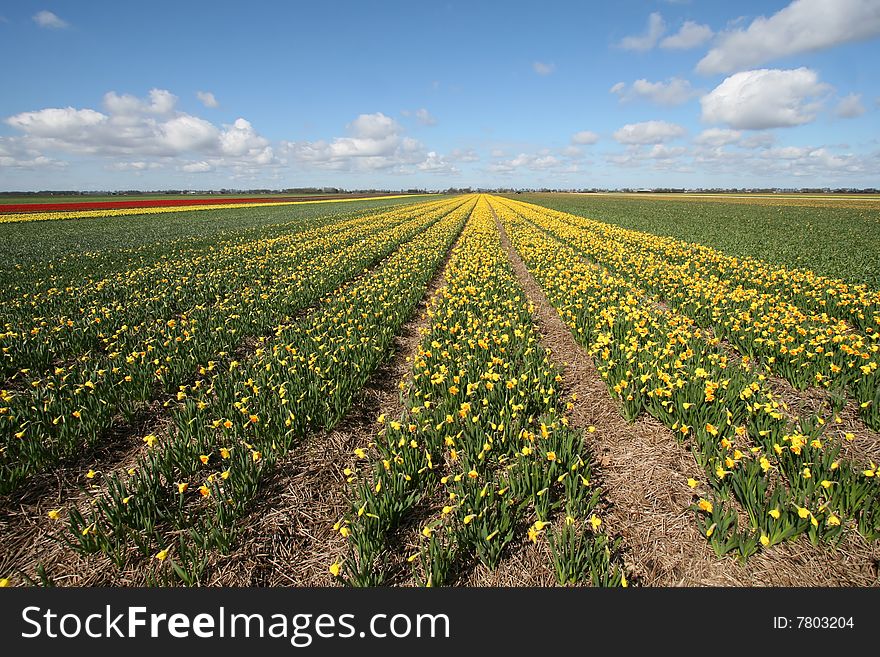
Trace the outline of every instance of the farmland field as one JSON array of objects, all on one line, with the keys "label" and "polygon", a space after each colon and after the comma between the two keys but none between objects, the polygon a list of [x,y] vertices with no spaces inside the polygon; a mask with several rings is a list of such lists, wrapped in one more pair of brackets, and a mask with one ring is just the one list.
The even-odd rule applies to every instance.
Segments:
[{"label": "farmland field", "polygon": [[857,283],[868,283],[876,290],[880,285],[880,199],[872,195],[841,197],[837,196],[815,197],[800,194],[796,197],[669,194],[648,195],[598,194],[522,194],[516,198],[627,228],[704,244],[734,256],[759,258],[790,267],[813,269],[817,273]]},{"label": "farmland field", "polygon": [[877,585],[880,554],[880,273],[880,210],[876,201],[697,200],[546,194],[500,196],[471,194],[3,223],[0,418],[0,578],[11,584],[102,585],[332,585],[468,586]]}]

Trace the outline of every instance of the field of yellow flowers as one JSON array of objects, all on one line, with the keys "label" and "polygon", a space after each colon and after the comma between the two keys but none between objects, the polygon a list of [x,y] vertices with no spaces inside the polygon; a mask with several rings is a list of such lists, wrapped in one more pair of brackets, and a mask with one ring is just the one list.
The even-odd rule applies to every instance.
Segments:
[{"label": "field of yellow flowers", "polygon": [[[808,295],[750,272],[762,264],[740,263],[703,247],[701,257],[675,260],[675,246],[686,251],[689,245],[620,229],[525,203],[499,199],[497,206],[514,244],[580,342],[588,349],[610,391],[630,419],[646,412],[663,422],[690,446],[706,480],[691,483],[704,494],[694,506],[695,518],[718,556],[733,552],[744,559],[764,548],[805,533],[813,543],[837,541],[848,527],[873,541],[880,536],[880,491],[874,461],[841,458],[842,445],[852,436],[836,426],[848,392],[854,397],[865,423],[876,429],[878,404],[876,295],[852,293],[844,283],[831,289],[829,280],[813,281],[795,271]],[[811,385],[826,388],[832,402],[826,415],[790,416],[767,382],[774,372],[802,388]],[[846,320],[816,310],[821,287],[849,302],[837,307]],[[863,316],[862,325],[852,321],[852,313]]]},{"label": "field of yellow flowers", "polygon": [[[219,561],[263,550],[249,544],[249,521],[269,504],[268,482],[284,478],[286,458],[338,426],[363,403],[363,389],[389,359],[408,359],[408,373],[397,389],[398,405],[378,415],[366,437],[346,456],[323,464],[346,504],[326,524],[333,538],[319,557],[331,582],[352,586],[461,584],[475,566],[493,572],[519,553],[534,552],[529,563],[560,585],[627,586],[635,581],[626,566],[631,537],[623,527],[608,528],[596,429],[571,421],[574,406],[592,403],[563,389],[563,364],[552,358],[508,249],[514,249],[568,328],[626,419],[655,418],[671,441],[689,450],[701,476],[689,479],[690,514],[711,557],[745,565],[783,543],[831,553],[849,540],[869,555],[880,537],[880,473],[876,467],[880,421],[880,293],[868,287],[753,258],[737,258],[706,246],[625,228],[510,198],[473,194],[427,201],[389,200],[307,208],[284,206],[220,210],[207,234],[178,225],[163,234],[162,215],[127,218],[135,232],[105,252],[89,218],[42,224],[67,239],[95,239],[94,248],[48,247],[45,270],[13,251],[0,276],[5,281],[0,338],[3,383],[0,387],[0,524],[9,538],[0,549],[0,579],[7,583],[76,583],[82,568],[100,570],[104,584],[193,585],[215,582]],[[400,354],[396,339],[423,312],[419,338]],[[796,408],[789,402],[799,395],[820,396],[822,404]]]}]

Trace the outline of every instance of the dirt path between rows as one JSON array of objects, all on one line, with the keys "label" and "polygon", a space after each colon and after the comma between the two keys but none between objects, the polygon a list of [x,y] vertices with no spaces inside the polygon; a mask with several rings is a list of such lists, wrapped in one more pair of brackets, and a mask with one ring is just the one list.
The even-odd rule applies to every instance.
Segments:
[{"label": "dirt path between rows", "polygon": [[[134,422],[118,421],[107,432],[108,438],[52,471],[39,475],[16,492],[0,497],[0,577],[7,577],[17,584],[27,584],[26,576],[37,580],[36,567],[41,564],[56,585],[75,586],[144,586],[149,570],[143,567],[143,558],[134,558],[121,570],[104,554],[80,555],[59,539],[67,530],[67,509],[76,507],[86,517],[92,501],[106,490],[105,479],[110,474],[124,475],[125,471],[136,465],[145,448],[143,438],[152,433],[157,439],[155,450],[170,439],[173,422],[163,403],[176,398],[173,393],[162,393],[143,405]],[[261,344],[261,339],[274,337],[276,328],[272,327],[261,335],[244,337],[219,364],[249,359]],[[287,322],[300,321],[320,308],[320,298],[297,310]],[[337,289],[376,270],[391,254],[377,259],[361,272],[339,283]],[[53,520],[46,514],[56,508],[61,510],[60,517]],[[191,385],[198,377],[194,374],[181,385]],[[90,469],[97,473],[92,480],[84,476]],[[281,460],[282,467],[293,457],[289,455]],[[245,585],[230,581],[227,585]]]},{"label": "dirt path between rows", "polygon": [[248,538],[233,554],[217,561],[209,585],[236,586],[329,586],[337,583],[329,571],[329,565],[345,557],[347,541],[332,527],[348,509],[351,489],[343,470],[357,461],[353,449],[367,446],[377,433],[377,416],[384,413],[389,417],[399,416],[405,410],[400,386],[410,376],[413,357],[422,338],[422,332],[430,323],[426,310],[428,300],[445,285],[445,273],[452,252],[460,239],[460,233],[428,284],[425,294],[408,322],[404,324],[395,339],[392,356],[377,369],[341,423],[331,431],[316,433],[293,450],[280,462],[275,473],[261,494],[259,506],[243,523],[242,533]]},{"label": "dirt path between rows", "polygon": [[635,584],[646,586],[877,586],[880,549],[852,533],[835,551],[825,547],[815,548],[804,539],[765,550],[742,565],[730,558],[717,559],[699,530],[689,507],[696,498],[686,481],[691,477],[700,480],[703,476],[689,451],[656,419],[644,415],[631,424],[622,417],[588,354],[576,341],[515,250],[496,215],[504,247],[529,300],[533,303],[543,345],[551,351],[551,359],[563,372],[563,388],[567,396],[578,395],[570,417],[573,426],[584,429],[594,425],[596,433],[586,433],[596,461],[598,478],[609,508],[604,517],[609,535],[622,538],[623,560]]}]

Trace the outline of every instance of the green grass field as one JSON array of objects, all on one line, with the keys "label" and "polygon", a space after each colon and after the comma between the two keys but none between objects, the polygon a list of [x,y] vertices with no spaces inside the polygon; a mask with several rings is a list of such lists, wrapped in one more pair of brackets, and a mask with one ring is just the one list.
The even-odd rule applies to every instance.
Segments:
[{"label": "green grass field", "polygon": [[3,288],[2,299],[27,287],[28,282],[46,279],[57,285],[89,276],[94,277],[152,262],[170,252],[193,251],[216,248],[227,242],[270,237],[291,231],[291,223],[307,223],[317,217],[335,218],[413,203],[421,199],[401,198],[354,201],[345,203],[222,209],[193,212],[179,212],[111,217],[97,217],[63,221],[16,222],[0,224],[0,284]]},{"label": "green grass field", "polygon": [[875,198],[853,200],[831,197],[819,199],[797,198],[738,197],[734,200],[721,197],[696,198],[691,196],[571,194],[517,194],[514,198],[632,229],[708,245],[734,256],[750,256],[789,266],[810,269],[816,272],[854,282],[867,283],[876,289],[880,286],[880,202]]}]

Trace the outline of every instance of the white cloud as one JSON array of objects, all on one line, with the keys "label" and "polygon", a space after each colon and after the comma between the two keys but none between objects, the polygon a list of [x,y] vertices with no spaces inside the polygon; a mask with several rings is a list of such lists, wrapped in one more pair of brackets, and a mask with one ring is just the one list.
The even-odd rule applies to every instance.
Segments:
[{"label": "white cloud", "polygon": [[69,24],[51,11],[43,10],[32,16],[33,21],[40,27],[48,29],[63,29],[69,27]]},{"label": "white cloud", "polygon": [[589,145],[597,143],[600,137],[597,133],[588,130],[585,130],[574,133],[571,137],[571,142],[574,144],[585,145]]},{"label": "white cloud", "polygon": [[473,149],[462,149],[456,148],[449,152],[446,158],[447,160],[461,162],[473,162],[481,160],[479,156]]},{"label": "white cloud", "polygon": [[257,134],[250,122],[242,118],[238,118],[232,125],[226,126],[219,136],[220,149],[223,155],[239,158],[244,158],[257,164],[269,164],[273,159],[273,152],[268,140]]},{"label": "white cloud", "polygon": [[202,91],[197,91],[196,95],[198,99],[205,107],[210,108],[216,108],[220,105],[212,92]]},{"label": "white cloud", "polygon": [[869,39],[880,34],[880,3],[875,0],[796,0],[769,18],[762,16],[757,18],[745,29],[735,29],[721,34],[718,43],[697,65],[697,71],[704,74],[726,73],[751,67],[782,57],[830,48],[841,44]]},{"label": "white cloud", "polygon": [[218,140],[219,132],[215,126],[206,120],[190,115],[184,114],[175,117],[160,125],[158,132],[158,142],[167,146],[169,152],[178,153],[194,150],[203,150],[208,149]]},{"label": "white cloud", "polygon": [[666,49],[689,49],[694,48],[703,44],[710,40],[714,34],[712,30],[709,26],[690,21],[685,21],[677,33],[664,38],[660,43],[660,47]]},{"label": "white cloud", "polygon": [[688,153],[687,147],[679,146],[670,147],[663,144],[655,144],[649,147],[635,144],[627,146],[624,152],[610,153],[605,155],[605,160],[609,163],[618,167],[635,168],[648,164],[655,170],[662,171],[675,170],[686,165],[684,158]]},{"label": "white cloud", "polygon": [[488,166],[488,170],[493,173],[500,174],[509,174],[521,169],[533,171],[546,171],[551,170],[559,172],[571,172],[577,170],[577,166],[563,161],[546,150],[542,150],[538,153],[520,153],[515,157],[505,160],[494,162]]},{"label": "white cloud", "polygon": [[619,43],[619,47],[626,50],[630,50],[642,52],[654,48],[666,29],[665,23],[660,13],[655,12],[650,15],[647,30],[645,34],[638,36],[628,36],[623,38]]},{"label": "white cloud", "polygon": [[[747,176],[755,181],[773,181],[765,184],[778,185],[786,181],[793,185],[822,186],[836,184],[853,184],[853,180],[867,180],[880,174],[880,158],[849,153],[836,153],[825,147],[801,146],[785,146],[757,151],[739,150],[727,150],[722,147],[704,148],[694,153],[693,161],[702,172],[732,176]],[[743,139],[743,145],[752,139]],[[857,181],[856,185],[865,185]]]},{"label": "white cloud", "polygon": [[835,110],[835,114],[842,118],[854,118],[860,116],[866,112],[866,110],[861,101],[861,94],[851,93],[841,99]]},{"label": "white cloud", "polygon": [[99,112],[89,109],[78,110],[72,107],[65,108],[50,108],[42,110],[22,113],[9,117],[6,121],[9,125],[33,136],[51,139],[62,138],[69,138],[75,140],[83,139],[92,128],[105,124],[109,117]]},{"label": "white cloud", "polygon": [[160,168],[160,164],[158,162],[136,161],[127,161],[125,162],[115,162],[108,165],[105,168],[112,171],[132,171],[137,172]]},{"label": "white cloud", "polygon": [[0,137],[0,168],[31,170],[53,168],[59,169],[65,167],[67,163],[50,158],[42,154],[37,150],[30,147],[19,137]]},{"label": "white cloud", "polygon": [[578,146],[570,145],[565,147],[560,151],[562,155],[571,158],[578,158],[583,155],[583,151]]},{"label": "white cloud", "polygon": [[681,146],[675,147],[670,147],[663,144],[656,144],[647,152],[646,156],[651,159],[672,159],[677,158],[683,155],[687,152],[686,148]]},{"label": "white cloud", "polygon": [[555,65],[551,63],[546,63],[538,61],[533,62],[533,69],[538,75],[545,76],[552,74],[555,70]]},{"label": "white cloud", "polygon": [[428,126],[432,126],[437,124],[437,119],[425,108],[420,108],[415,112],[415,116],[418,121],[423,125]]},{"label": "white cloud", "polygon": [[396,121],[382,113],[361,114],[347,126],[349,136],[335,138],[331,141],[299,142],[282,142],[283,148],[298,161],[313,167],[335,170],[358,171],[393,170],[401,173],[407,167],[423,163],[427,158],[426,148],[416,140],[403,135],[403,129]]},{"label": "white cloud", "polygon": [[213,165],[206,161],[189,162],[180,167],[182,171],[189,173],[205,173],[213,170]]},{"label": "white cloud", "polygon": [[651,82],[645,79],[638,79],[627,89],[625,83],[619,82],[611,87],[610,91],[618,96],[622,102],[627,102],[642,99],[650,101],[663,106],[673,106],[680,105],[699,95],[699,92],[693,89],[689,81],[674,76],[666,81]]},{"label": "white cloud", "polygon": [[819,82],[817,73],[804,67],[791,70],[761,69],[737,73],[727,78],[717,87],[701,99],[703,121],[711,123],[724,123],[735,129],[761,129],[801,125],[814,120],[819,104],[815,99],[829,89],[828,85]]},{"label": "white cloud", "polygon": [[710,128],[705,130],[693,140],[698,144],[716,147],[731,144],[738,143],[742,136],[742,131],[719,128]]},{"label": "white cloud", "polygon": [[657,120],[625,125],[613,133],[615,140],[623,144],[657,144],[669,141],[684,136],[687,132],[682,126],[664,121]]},{"label": "white cloud", "polygon": [[458,169],[445,160],[443,156],[433,151],[431,151],[426,154],[425,160],[417,164],[416,167],[419,171],[435,174],[449,174],[454,175],[458,173]]},{"label": "white cloud", "polygon": [[239,117],[232,125],[219,128],[207,120],[175,109],[177,98],[167,90],[152,89],[146,99],[110,91],[102,97],[105,113],[91,109],[51,108],[17,114],[6,119],[6,123],[22,132],[21,143],[37,152],[62,151],[76,155],[93,155],[117,159],[123,170],[138,170],[129,164],[152,158],[175,157],[191,153],[198,154],[210,162],[214,168],[225,166],[263,166],[278,163],[268,141],[257,133],[249,122]]},{"label": "white cloud", "polygon": [[787,147],[766,150],[760,156],[773,162],[773,167],[790,173],[797,176],[804,176],[812,174],[834,172],[859,173],[866,170],[867,165],[863,158],[850,154],[835,154],[823,147],[816,148],[810,147]]},{"label": "white cloud", "polygon": [[776,142],[776,138],[772,133],[766,132],[756,132],[742,138],[738,145],[743,148],[750,149],[761,149],[769,147]]},{"label": "white cloud", "polygon": [[380,112],[372,114],[361,114],[353,121],[347,125],[348,130],[352,133],[354,138],[365,140],[379,140],[394,136],[401,131],[400,125],[391,118]]},{"label": "white cloud", "polygon": [[119,95],[112,91],[105,94],[103,100],[104,107],[109,113],[117,115],[134,115],[142,113],[162,115],[167,115],[173,111],[178,98],[169,91],[155,88],[149,91],[149,101],[127,94]]}]

